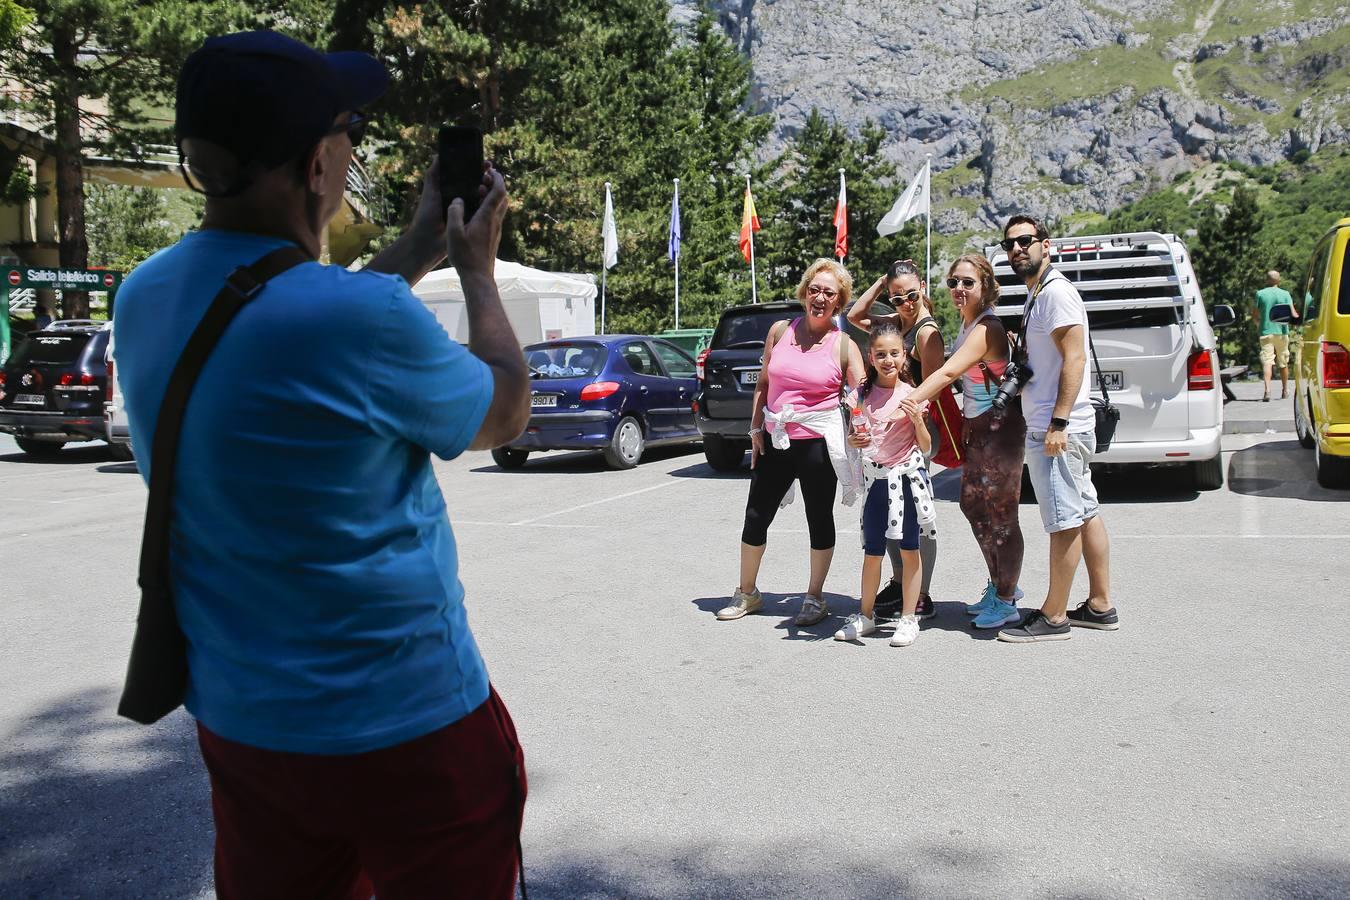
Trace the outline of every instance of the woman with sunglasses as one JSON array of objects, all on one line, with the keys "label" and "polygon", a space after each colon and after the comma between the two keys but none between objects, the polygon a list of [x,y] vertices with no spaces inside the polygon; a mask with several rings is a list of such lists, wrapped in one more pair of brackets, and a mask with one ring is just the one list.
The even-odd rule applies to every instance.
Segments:
[{"label": "woman with sunglasses", "polygon": [[[908,370],[915,384],[922,382],[926,374],[940,368],[944,361],[944,348],[939,325],[932,315],[931,303],[926,293],[926,284],[912,259],[897,260],[858,298],[847,314],[848,321],[864,332],[886,320],[894,320],[902,336],[904,349],[909,362]],[[893,610],[898,614],[902,598],[902,565],[899,541],[887,541],[886,548],[892,564],[892,578],[876,597],[878,615],[889,616]],[[917,615],[921,620],[935,616],[935,608],[929,592],[937,554],[936,539],[924,532],[920,538],[920,556],[924,568]],[[929,459],[939,451],[939,436],[935,417],[930,416],[928,422],[931,439]],[[894,313],[872,315],[875,303],[889,304]]]},{"label": "woman with sunglasses", "polygon": [[991,406],[1010,358],[1008,334],[993,310],[1000,293],[991,264],[980,254],[959,256],[949,269],[946,284],[963,323],[950,360],[929,375],[901,404],[903,410],[931,399],[961,377],[965,423],[966,456],[962,470],[960,504],[985,559],[989,581],[981,600],[967,606],[977,628],[992,629],[1020,619],[1015,602],[1023,596],[1018,585],[1025,547],[1018,517],[1026,426],[1019,403],[1011,403],[1001,412]]},{"label": "woman with sunglasses", "polygon": [[805,627],[817,624],[829,615],[822,593],[835,545],[834,504],[836,485],[842,483],[845,505],[853,505],[861,486],[851,465],[840,407],[844,384],[856,388],[865,372],[860,350],[836,325],[835,317],[849,299],[853,283],[847,270],[835,260],[817,259],[807,270],[796,289],[804,315],[772,325],[766,338],[763,361],[752,402],[751,435],[751,482],[740,547],[740,580],[730,605],[716,613],[719,620],[736,620],[763,607],[757,580],[767,541],[767,531],[779,508],[789,502],[794,481],[800,482],[810,537],[810,575],[807,591],[794,624]]}]

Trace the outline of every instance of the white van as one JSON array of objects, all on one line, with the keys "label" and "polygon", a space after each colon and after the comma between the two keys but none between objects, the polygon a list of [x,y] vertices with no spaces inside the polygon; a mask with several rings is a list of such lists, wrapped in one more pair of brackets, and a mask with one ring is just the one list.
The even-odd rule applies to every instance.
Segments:
[{"label": "white van", "polygon": [[[1223,427],[1222,387],[1214,328],[1236,321],[1232,307],[1216,306],[1213,321],[1206,313],[1187,249],[1175,235],[1142,232],[1083,236],[1052,240],[1051,263],[1077,287],[1087,307],[1090,332],[1111,401],[1122,413],[1112,445],[1093,460],[1105,464],[1146,464],[1179,463],[1190,466],[1197,490],[1212,490],[1223,486],[1220,446]],[[992,246],[984,252],[994,267],[1002,294],[996,311],[1011,332],[1018,329],[1027,294],[1025,282],[1013,272],[1001,247]],[[1089,360],[1091,395],[1101,395],[1095,368]]]},{"label": "white van", "polygon": [[114,355],[115,341],[111,322],[106,326],[110,333],[105,358],[107,376],[105,392],[104,417],[106,438],[113,458],[120,460],[131,460],[134,456],[130,439],[129,424],[126,416],[122,393],[117,379]]}]

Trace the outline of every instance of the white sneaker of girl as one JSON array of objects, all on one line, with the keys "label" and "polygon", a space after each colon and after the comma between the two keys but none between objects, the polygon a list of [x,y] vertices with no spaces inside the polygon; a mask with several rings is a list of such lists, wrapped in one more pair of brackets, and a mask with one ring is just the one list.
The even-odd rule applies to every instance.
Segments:
[{"label": "white sneaker of girl", "polygon": [[895,629],[889,644],[894,647],[902,647],[911,645],[917,638],[920,628],[919,620],[916,615],[902,616],[896,622]]},{"label": "white sneaker of girl", "polygon": [[835,633],[834,639],[838,641],[849,641],[856,640],[863,636],[873,634],[877,629],[875,619],[864,616],[860,613],[854,613],[848,617],[843,627]]}]

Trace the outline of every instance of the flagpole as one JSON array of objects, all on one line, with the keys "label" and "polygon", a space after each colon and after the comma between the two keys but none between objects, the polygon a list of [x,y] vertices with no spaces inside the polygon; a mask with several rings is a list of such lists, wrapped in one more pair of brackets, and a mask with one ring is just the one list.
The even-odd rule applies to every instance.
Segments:
[{"label": "flagpole", "polygon": [[606,319],[605,320],[606,311],[605,298],[607,269],[602,266],[602,279],[601,302],[601,321],[600,334],[605,335]]},{"label": "flagpole", "polygon": [[[750,228],[749,235],[750,261],[752,277],[752,303],[757,304],[757,291],[755,261],[754,246],[754,229]],[[750,174],[745,174],[747,194],[749,193],[751,184],[751,178]]]},{"label": "flagpole", "polygon": [[[675,269],[675,317],[674,326],[677,331],[680,327],[679,322],[679,263],[680,255],[677,250],[673,261]],[[674,185],[674,208],[678,212],[678,200],[679,178],[673,179]]]},{"label": "flagpole", "polygon": [[931,173],[931,153],[928,153],[926,162],[925,185],[925,206],[926,236],[925,240],[926,254],[925,283],[931,281]]}]

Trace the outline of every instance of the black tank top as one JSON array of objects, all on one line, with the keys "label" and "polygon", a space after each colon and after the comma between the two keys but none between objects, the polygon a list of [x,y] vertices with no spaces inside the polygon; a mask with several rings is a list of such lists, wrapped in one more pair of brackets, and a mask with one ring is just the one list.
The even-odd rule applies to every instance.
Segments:
[{"label": "black tank top", "polygon": [[902,340],[905,352],[911,361],[910,369],[915,385],[922,383],[926,373],[923,372],[922,361],[916,351],[917,336],[921,328],[930,324],[936,328],[938,324],[932,316],[924,316],[917,321],[913,327],[904,333]]}]

